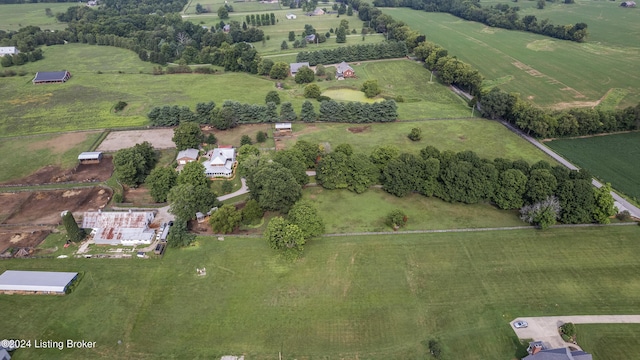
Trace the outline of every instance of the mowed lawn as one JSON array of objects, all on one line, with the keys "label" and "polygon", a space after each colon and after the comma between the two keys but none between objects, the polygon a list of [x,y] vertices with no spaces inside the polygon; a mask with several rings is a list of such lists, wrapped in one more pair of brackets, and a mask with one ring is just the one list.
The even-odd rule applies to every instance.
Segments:
[{"label": "mowed lawn", "polygon": [[[382,10],[396,19],[405,22],[414,29],[426,34],[428,40],[439,44],[449,50],[449,53],[476,67],[486,79],[498,84],[506,91],[519,93],[521,97],[541,106],[560,108],[578,106],[593,106],[612,88],[626,89],[629,93],[620,101],[619,106],[636,105],[640,99],[640,72],[630,71],[640,59],[640,49],[636,46],[611,46],[593,42],[579,43],[568,41],[562,41],[536,34],[488,27],[480,23],[465,21],[451,15],[442,13],[431,13],[403,8],[387,8]],[[619,3],[607,2],[606,6],[619,8]],[[610,13],[611,22],[617,18]],[[558,19],[558,22],[564,24],[569,22]],[[633,30],[621,32],[633,34]],[[573,9],[580,9],[578,3]]]},{"label": "mowed lawn", "polygon": [[576,325],[578,342],[584,350],[592,353],[594,359],[625,359],[640,356],[634,353],[629,353],[640,346],[640,324],[592,324],[588,325]]},{"label": "mowed lawn", "polygon": [[74,167],[78,162],[77,158],[79,153],[90,150],[101,135],[101,132],[75,132],[64,134],[54,134],[4,139],[0,141],[0,182],[16,179],[29,175],[42,167],[49,165],[66,169]]},{"label": "mowed lawn", "polygon": [[[472,150],[480,156],[492,160],[499,157],[515,160],[522,159],[532,163],[542,160],[555,164],[554,160],[527,142],[511,132],[498,122],[482,119],[472,120],[433,120],[414,122],[400,122],[373,124],[338,124],[332,123],[294,124],[293,131],[293,138],[284,140],[285,146],[293,146],[297,140],[304,140],[314,143],[322,144],[327,143],[332,147],[344,143],[351,144],[355,151],[370,154],[372,150],[381,145],[395,145],[403,152],[418,154],[420,150],[429,145],[434,146],[442,151],[449,150],[457,152],[467,150]],[[422,129],[422,140],[415,142],[409,140],[407,136],[414,127]]]},{"label": "mowed lawn", "polygon": [[[209,238],[198,238],[199,247],[179,250],[170,249],[162,260],[54,259],[9,260],[0,262],[0,270],[34,270],[84,271],[84,277],[74,293],[66,296],[0,296],[0,307],[11,311],[0,332],[2,338],[97,341],[97,349],[72,350],[20,349],[13,355],[17,359],[96,358],[146,359],[157,358],[218,358],[222,355],[245,355],[247,359],[285,359],[423,359],[428,353],[422,342],[438,337],[446,359],[511,359],[525,356],[508,322],[520,316],[591,314],[626,314],[636,312],[640,291],[638,247],[639,226],[614,227],[428,234],[313,239],[306,247],[304,257],[293,264],[281,261],[262,239],[225,237],[224,242]],[[625,358],[639,358],[640,346],[637,336],[625,338]],[[207,268],[206,277],[197,277],[195,268]],[[592,342],[594,347],[585,349],[597,353],[602,344]],[[604,354],[598,360],[618,359]]]},{"label": "mowed lawn", "polygon": [[640,132],[629,133],[571,139],[556,140],[545,143],[549,147],[578,166],[587,169],[595,176],[603,181],[611,183],[613,187],[636,199],[640,199],[640,168],[637,163],[640,158]]},{"label": "mowed lawn", "polygon": [[519,219],[517,211],[505,211],[484,203],[471,205],[458,203],[449,203],[433,197],[428,197],[418,194],[413,194],[400,198],[390,194],[381,189],[372,188],[362,194],[357,194],[346,190],[327,190],[318,186],[306,188],[303,192],[303,198],[311,200],[317,208],[325,224],[327,233],[347,233],[393,231],[386,223],[386,217],[391,210],[400,209],[405,212],[408,218],[407,225],[401,230],[425,230],[524,226],[528,225]]},{"label": "mowed lawn", "polygon": [[30,3],[28,4],[0,4],[0,30],[11,30],[16,31],[23,27],[30,26],[28,25],[37,26],[43,29],[58,30],[62,30],[67,27],[67,23],[59,23],[55,17],[50,17],[46,16],[45,8],[50,8],[53,14],[66,12],[69,7],[76,6],[76,3]]}]

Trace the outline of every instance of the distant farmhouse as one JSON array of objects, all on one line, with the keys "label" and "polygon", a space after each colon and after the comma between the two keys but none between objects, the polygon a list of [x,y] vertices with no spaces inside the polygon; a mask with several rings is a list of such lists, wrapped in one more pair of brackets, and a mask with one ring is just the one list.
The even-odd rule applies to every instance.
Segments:
[{"label": "distant farmhouse", "polygon": [[620,6],[629,8],[634,7],[636,7],[636,2],[634,1],[623,1]]},{"label": "distant farmhouse", "polygon": [[37,72],[35,78],[31,81],[35,84],[56,83],[63,83],[69,80],[71,76],[70,72],[66,71],[52,72]]},{"label": "distant farmhouse", "polygon": [[101,160],[103,156],[102,152],[83,152],[78,156],[78,160],[80,164],[95,164],[100,163]]},{"label": "distant farmhouse", "polygon": [[14,55],[19,53],[18,49],[15,47],[0,47],[0,56],[9,55]]},{"label": "distant farmhouse", "polygon": [[308,42],[315,42],[316,38],[316,35],[315,34],[312,34],[305,36],[305,40]]},{"label": "distant farmhouse", "polygon": [[346,62],[341,62],[343,63],[338,64],[336,68],[336,78],[338,79],[351,78],[355,77],[355,72],[353,68],[349,66]]},{"label": "distant farmhouse", "polygon": [[98,5],[98,1],[94,0],[91,0],[87,1],[86,5],[88,6],[93,7]]},{"label": "distant farmhouse", "polygon": [[187,149],[179,152],[176,159],[179,165],[184,165],[190,162],[193,162],[198,160],[199,150],[195,149]]},{"label": "distant farmhouse", "polygon": [[155,233],[149,227],[155,216],[153,212],[105,212],[99,211],[97,212],[85,212],[83,216],[82,228],[88,229],[91,228],[95,243],[99,245],[117,245],[132,246],[144,244],[151,244]]},{"label": "distant farmhouse", "polygon": [[74,272],[57,272],[35,271],[22,271],[6,270],[0,277],[0,293],[11,294],[45,294],[64,295],[69,285],[76,280],[78,273]]},{"label": "distant farmhouse", "polygon": [[321,8],[317,8],[312,12],[306,14],[309,16],[318,16],[323,15],[325,14],[324,10],[320,9]]},{"label": "distant farmhouse", "polygon": [[310,67],[309,62],[303,62],[299,63],[290,63],[290,76],[295,76],[298,71],[303,67]]},{"label": "distant farmhouse", "polygon": [[290,14],[286,14],[286,18],[289,20],[292,20],[297,18],[295,14],[294,14],[288,13]]},{"label": "distant farmhouse", "polygon": [[230,26],[231,25],[227,24],[223,26],[223,32],[228,33],[230,32]]},{"label": "distant farmhouse", "polygon": [[207,155],[210,160],[203,163],[205,167],[205,172],[208,177],[224,177],[228,178],[232,177],[235,167],[235,149],[232,147],[220,147],[210,151]]}]

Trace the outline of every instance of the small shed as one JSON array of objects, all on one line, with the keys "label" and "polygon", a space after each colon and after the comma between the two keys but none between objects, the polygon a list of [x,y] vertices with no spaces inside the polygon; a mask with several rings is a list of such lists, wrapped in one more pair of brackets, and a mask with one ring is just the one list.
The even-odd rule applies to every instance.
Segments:
[{"label": "small shed", "polygon": [[202,212],[198,212],[197,211],[196,216],[198,223],[201,223],[205,221],[205,217],[203,213]]},{"label": "small shed", "polygon": [[305,36],[305,40],[308,42],[312,42],[311,43],[315,41],[316,40],[316,36],[315,34],[312,34]]},{"label": "small shed", "polygon": [[297,18],[295,14],[294,14],[288,13],[290,14],[286,14],[286,18],[289,20],[292,20]]},{"label": "small shed", "polygon": [[290,123],[276,123],[275,126],[276,131],[292,131],[292,124]]},{"label": "small shed", "polygon": [[290,74],[291,76],[295,76],[298,71],[303,67],[310,67],[309,62],[302,62],[300,63],[290,63]]},{"label": "small shed", "polygon": [[636,7],[636,2],[634,1],[623,1],[620,6],[629,8],[632,7]]},{"label": "small shed", "polygon": [[71,76],[70,72],[63,70],[65,71],[51,72],[37,72],[36,75],[32,81],[34,84],[57,83],[63,83],[69,80]]},{"label": "small shed", "polygon": [[14,55],[19,53],[18,49],[16,47],[12,46],[10,47],[0,47],[0,56],[9,55]]},{"label": "small shed", "polygon": [[78,160],[80,164],[98,164],[102,160],[103,154],[102,152],[83,152],[78,155]]}]

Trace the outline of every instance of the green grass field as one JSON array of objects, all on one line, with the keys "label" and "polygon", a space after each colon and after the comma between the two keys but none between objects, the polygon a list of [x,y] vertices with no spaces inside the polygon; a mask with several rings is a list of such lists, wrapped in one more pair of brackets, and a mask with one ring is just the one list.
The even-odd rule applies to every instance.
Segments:
[{"label": "green grass field", "polygon": [[576,325],[578,342],[584,350],[592,354],[594,359],[618,359],[630,358],[629,350],[638,349],[640,346],[640,324],[594,324],[590,325]]},{"label": "green grass field", "polygon": [[80,152],[88,151],[101,134],[100,132],[77,132],[79,133],[55,134],[7,139],[0,141],[0,178],[0,182],[16,179],[26,176],[47,165],[57,166],[65,169],[73,167],[77,162],[77,157]]},{"label": "green grass field", "polygon": [[[54,259],[9,260],[0,262],[0,270],[85,271],[84,277],[74,293],[67,296],[0,296],[0,307],[11,310],[10,321],[3,321],[0,337],[8,338],[97,341],[97,348],[92,350],[22,349],[13,354],[15,359],[98,358],[142,359],[161,358],[214,358],[223,355],[244,355],[249,359],[276,359],[281,351],[283,359],[406,359],[425,358],[427,349],[420,343],[431,338],[440,338],[446,359],[508,359],[524,357],[508,321],[520,316],[591,314],[624,314],[636,312],[639,294],[638,226],[619,227],[509,231],[312,239],[306,248],[304,257],[296,263],[283,263],[262,239],[225,237],[223,242],[208,238],[198,238],[199,247],[168,251],[162,260]],[[640,356],[637,336],[627,336],[626,359]],[[205,277],[196,276],[195,267],[208,269]],[[618,359],[604,354],[599,360]]]},{"label": "green grass field", "polygon": [[629,133],[571,139],[557,140],[544,143],[549,147],[578,166],[589,170],[595,177],[612,184],[612,187],[636,199],[640,199],[640,169],[637,165],[640,154],[640,132]]},{"label": "green grass field", "polygon": [[[217,75],[185,74],[155,76],[150,74],[153,65],[140,61],[134,53],[124,49],[78,44],[44,47],[45,59],[15,69],[27,71],[30,75],[5,78],[0,82],[0,137],[40,133],[137,126],[145,126],[148,121],[146,115],[152,107],[166,105],[185,105],[194,109],[198,102],[215,101],[219,106],[226,100],[235,100],[247,103],[263,103],[265,95],[276,86],[274,80],[242,73],[228,73]],[[426,84],[427,72],[416,63],[404,60],[367,63],[354,66],[361,74],[358,80],[330,81],[317,83],[324,89],[347,87],[358,89],[361,83],[368,78],[377,78],[385,93],[404,96],[408,102],[398,104],[400,119],[454,117],[467,116],[467,105],[440,84]],[[32,85],[32,77],[37,71],[48,70],[54,71],[64,69],[70,71],[73,77],[65,84]],[[302,85],[298,85],[289,79],[290,89],[280,93],[282,101],[291,101],[298,113],[304,100]],[[112,107],[121,99],[129,104],[122,113],[115,114]],[[397,69],[392,75],[379,74],[390,69]],[[419,86],[430,88],[428,92],[423,92]],[[84,56],[88,51],[93,56]]]},{"label": "green grass field", "polygon": [[78,5],[74,3],[30,3],[28,4],[0,4],[0,30],[16,30],[29,25],[37,26],[43,29],[62,30],[66,28],[67,24],[57,22],[56,17],[46,17],[45,8],[50,8],[54,14],[65,11],[70,7]]},{"label": "green grass field", "polygon": [[347,190],[326,190],[319,186],[306,188],[303,193],[303,198],[311,200],[318,209],[321,216],[325,222],[327,233],[342,233],[365,232],[392,231],[390,227],[385,224],[385,218],[391,210],[396,208],[404,211],[409,219],[406,226],[401,230],[422,230],[468,228],[522,226],[527,225],[519,219],[517,211],[504,211],[488,204],[472,204],[448,203],[436,198],[429,198],[418,194],[414,194],[401,198],[391,195],[380,189],[370,189],[362,194],[356,194]]},{"label": "green grass field", "polygon": [[[607,38],[615,36],[629,38],[614,44],[591,41],[580,43],[558,40],[535,34],[488,27],[479,23],[465,21],[448,14],[440,13],[430,13],[403,8],[382,9],[388,14],[426,35],[428,40],[442,45],[452,54],[476,67],[488,81],[499,84],[505,91],[520,93],[521,97],[541,106],[559,108],[578,106],[593,106],[612,88],[627,90],[628,94],[619,102],[619,106],[636,105],[640,100],[640,72],[630,71],[640,59],[640,50],[633,34],[637,34],[638,23],[630,12],[620,12],[619,2],[592,2],[608,9],[606,17],[611,22],[616,22],[619,16],[626,16],[619,25],[608,31]],[[562,23],[581,20],[582,13],[578,12],[572,17],[567,16]],[[604,22],[601,27],[596,26],[592,33],[603,31],[608,25]],[[583,9],[583,1],[570,9]],[[565,9],[562,5],[550,5],[551,8]],[[633,26],[629,28],[625,25],[632,22]],[[594,14],[598,11],[591,9],[590,13]],[[628,33],[632,36],[618,36]]]},{"label": "green grass field", "polygon": [[[555,161],[498,123],[490,120],[478,119],[474,120],[435,120],[419,122],[400,122],[381,124],[329,124],[317,123],[308,125],[304,124],[294,124],[293,133],[295,138],[284,140],[286,146],[293,146],[296,140],[304,140],[314,143],[323,143],[327,142],[334,147],[343,143],[351,144],[356,151],[368,154],[377,146],[391,144],[395,145],[404,152],[418,154],[420,150],[429,145],[435,146],[442,151],[447,150],[457,151],[471,150],[476,152],[479,156],[491,159],[501,157],[514,160],[522,159],[532,163],[541,160],[545,160],[555,164]],[[422,140],[417,142],[410,141],[407,136],[414,126],[422,129]],[[364,132],[354,133],[347,129],[367,127]]]}]

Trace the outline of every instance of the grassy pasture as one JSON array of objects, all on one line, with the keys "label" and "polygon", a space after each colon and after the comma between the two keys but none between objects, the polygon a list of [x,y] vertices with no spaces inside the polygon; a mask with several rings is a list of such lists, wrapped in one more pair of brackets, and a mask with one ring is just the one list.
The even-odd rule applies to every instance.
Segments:
[{"label": "grassy pasture", "polygon": [[[532,163],[540,160],[544,160],[555,163],[552,159],[498,123],[488,120],[479,119],[475,120],[438,120],[419,122],[400,122],[381,124],[329,124],[317,123],[309,125],[301,124],[294,124],[293,133],[295,138],[284,140],[287,146],[293,146],[296,140],[304,140],[314,143],[323,143],[327,142],[334,147],[343,143],[351,144],[356,151],[368,154],[377,146],[392,144],[397,146],[402,151],[416,154],[427,145],[433,145],[442,151],[447,150],[457,151],[472,150],[482,157],[492,159],[499,157],[515,160],[522,159]],[[407,136],[414,126],[422,129],[422,140],[417,142],[410,141]],[[350,127],[366,127],[363,132],[355,133],[348,130]]]},{"label": "grassy pasture", "polygon": [[[147,124],[146,114],[152,107],[170,104],[184,105],[193,108],[199,102],[215,101],[220,106],[225,100],[232,99],[247,103],[263,103],[265,94],[274,88],[275,81],[243,73],[229,73],[217,75],[186,74],[155,76],[150,74],[153,65],[140,61],[134,53],[124,49],[78,44],[44,47],[45,59],[19,67],[32,75],[3,78],[0,84],[0,137],[30,134],[88,129],[142,126]],[[393,95],[403,95],[408,101],[399,105],[400,119],[452,117],[468,116],[466,105],[442,86],[437,84],[427,84],[427,73],[417,64],[405,60],[401,61],[366,63],[355,67],[357,72],[361,72],[358,80],[318,82],[323,89],[346,86],[359,89],[361,82],[369,78],[378,78],[386,93]],[[73,76],[66,84],[32,85],[31,80],[36,71],[68,69]],[[298,113],[303,103],[303,86],[295,84],[291,79],[287,81],[291,88],[280,93],[282,101],[291,101]],[[113,113],[114,104],[121,100],[129,104],[120,114]],[[391,75],[376,73],[396,69]],[[431,89],[427,92],[421,91],[421,84]]]},{"label": "grassy pasture", "polygon": [[612,184],[612,187],[636,199],[640,199],[640,168],[637,161],[640,157],[640,132],[628,133],[582,138],[555,140],[545,144],[578,166],[589,170],[595,177]]},{"label": "grassy pasture", "polygon": [[[520,93],[523,98],[543,107],[594,106],[612,88],[625,89],[629,93],[620,101],[619,106],[636,105],[640,100],[640,90],[637,85],[640,80],[640,73],[632,70],[640,58],[640,47],[618,47],[593,42],[581,43],[557,40],[534,34],[487,27],[479,23],[465,21],[448,14],[438,13],[430,13],[403,8],[389,8],[382,11],[398,20],[402,20],[415,29],[427,35],[427,39],[441,45],[464,61],[474,65],[489,82],[498,82],[501,88],[507,91]],[[609,6],[618,6],[615,2]],[[631,36],[630,41],[638,37]],[[620,33],[627,34],[627,30]]]},{"label": "grassy pasture", "polygon": [[4,139],[0,142],[0,182],[21,178],[30,174],[42,167],[49,165],[56,166],[65,169],[72,168],[78,162],[77,157],[80,152],[87,151],[91,147],[101,134],[100,132],[76,132],[78,133],[55,134],[16,138]]},{"label": "grassy pasture", "polygon": [[27,4],[0,4],[0,30],[16,30],[29,25],[37,26],[43,29],[62,30],[66,28],[67,24],[57,22],[56,17],[47,17],[45,13],[45,8],[50,8],[54,14],[61,12],[65,12],[69,7],[76,6],[76,3],[31,3]]},{"label": "grassy pasture", "polygon": [[325,222],[327,233],[345,233],[371,231],[389,231],[393,230],[385,223],[385,217],[390,210],[397,208],[403,210],[409,218],[407,225],[403,230],[411,230],[494,227],[515,226],[522,226],[527,225],[519,219],[516,211],[508,211],[500,210],[488,204],[475,204],[471,205],[445,202],[436,198],[429,198],[418,194],[414,194],[401,198],[391,195],[380,189],[370,189],[362,194],[356,194],[347,190],[326,190],[319,186],[306,188],[303,193],[303,198],[311,200],[318,209]]},{"label": "grassy pasture", "polygon": [[[84,277],[73,294],[65,296],[0,296],[0,307],[11,310],[13,321],[6,321],[0,331],[3,338],[96,340],[97,349],[21,349],[15,353],[15,359],[99,358],[143,359],[160,358],[207,358],[243,354],[250,359],[275,359],[281,351],[283,359],[341,358],[354,359],[425,358],[427,349],[420,342],[438,337],[448,359],[508,359],[525,356],[507,322],[519,316],[632,313],[637,309],[639,260],[637,256],[640,227],[620,227],[403,235],[313,239],[308,245],[303,259],[295,263],[283,263],[262,239],[225,237],[225,241],[199,237],[197,247],[179,250],[169,249],[162,260],[56,259],[7,260],[0,263],[0,270],[84,271]],[[637,336],[614,336],[613,342],[627,338],[624,358],[640,357]],[[205,277],[196,276],[195,267],[208,269]],[[604,354],[599,359],[617,359]]]}]

